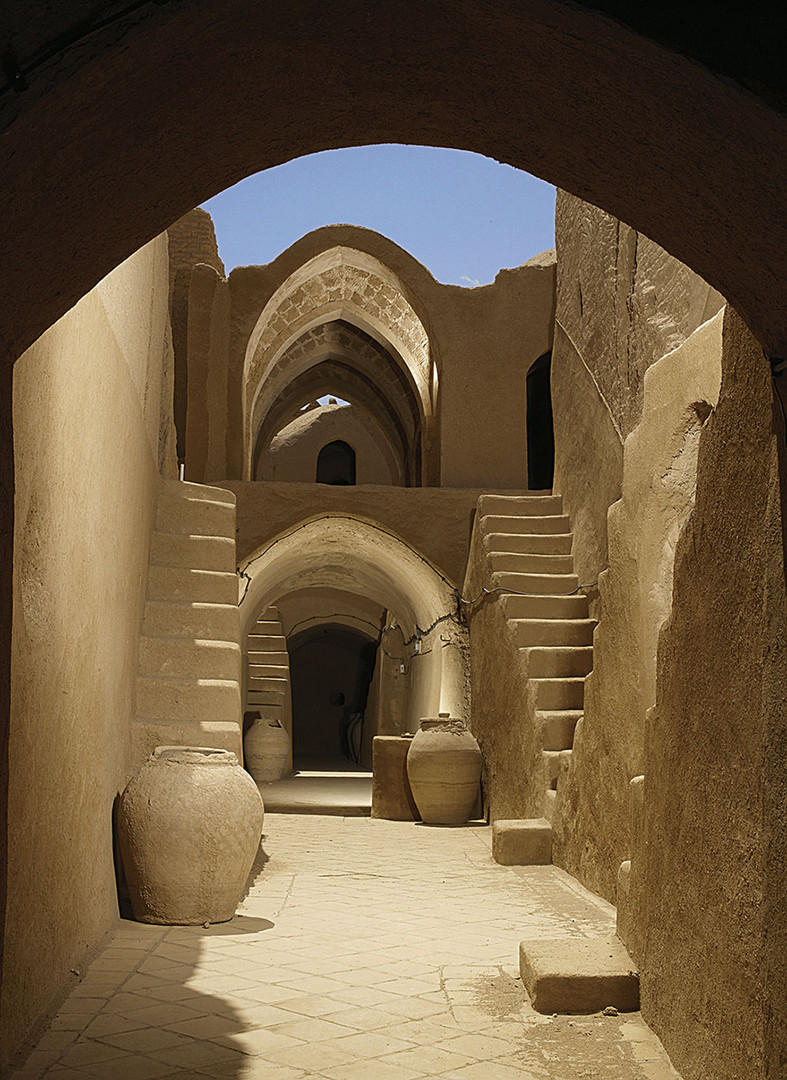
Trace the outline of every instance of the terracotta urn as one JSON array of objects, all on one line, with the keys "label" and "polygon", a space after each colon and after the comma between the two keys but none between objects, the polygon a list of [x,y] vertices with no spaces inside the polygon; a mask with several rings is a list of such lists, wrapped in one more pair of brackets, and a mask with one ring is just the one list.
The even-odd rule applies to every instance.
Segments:
[{"label": "terracotta urn", "polygon": [[437,719],[423,719],[407,753],[407,772],[414,800],[423,821],[427,823],[453,825],[465,823],[470,818],[478,793],[482,762],[480,748],[463,721],[441,713]]},{"label": "terracotta urn", "polygon": [[118,825],[120,849],[135,919],[148,923],[182,925],[223,922],[233,918],[259,846],[263,821],[263,803],[255,782],[239,764],[235,753],[222,749],[188,746],[159,746],[125,787],[120,801]]},{"label": "terracotta urn", "polygon": [[288,731],[280,722],[281,708],[276,705],[260,705],[254,711],[255,717],[247,729],[244,738],[244,755],[246,767],[258,784],[274,782],[284,777],[290,750],[290,739]]}]

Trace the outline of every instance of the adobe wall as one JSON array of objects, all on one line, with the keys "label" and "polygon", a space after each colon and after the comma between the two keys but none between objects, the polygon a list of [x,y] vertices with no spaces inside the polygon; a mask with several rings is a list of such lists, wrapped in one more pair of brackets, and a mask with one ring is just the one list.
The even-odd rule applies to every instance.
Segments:
[{"label": "adobe wall", "polygon": [[[501,271],[493,284],[471,289],[441,284],[411,256],[385,237],[366,229],[342,225],[325,227],[307,235],[266,266],[236,268],[229,276],[230,310],[216,316],[215,328],[200,333],[204,341],[223,342],[227,326],[230,330],[228,352],[211,360],[230,373],[226,411],[226,448],[224,462],[214,461],[206,480],[243,476],[243,368],[246,349],[261,312],[280,286],[306,262],[332,247],[344,247],[372,256],[391,270],[401,285],[401,295],[425,328],[438,374],[435,405],[439,416],[439,434],[428,432],[424,482],[458,488],[479,487],[519,489],[527,485],[527,450],[524,417],[526,374],[531,364],[552,346],[555,276],[554,254],[546,253],[515,269]],[[335,309],[340,300],[330,301],[325,280],[306,285],[284,305],[295,327],[302,312]],[[423,348],[409,314],[403,307],[399,318],[395,299],[392,313],[385,313],[396,333],[418,350]],[[351,300],[380,306],[376,292],[359,274]],[[222,287],[207,283],[208,272],[199,267],[205,304],[213,304],[212,291]],[[285,340],[284,308],[274,330]],[[202,439],[211,438],[208,421],[204,421]],[[342,296],[350,287],[344,282]]]},{"label": "adobe wall", "polygon": [[388,529],[425,557],[455,585],[460,588],[464,576],[477,500],[485,489],[466,489],[402,488],[368,486],[350,487],[311,484],[223,481],[221,486],[233,491],[237,498],[237,556],[239,565],[253,553],[296,525],[311,518],[334,513],[359,517]]},{"label": "adobe wall", "polygon": [[598,208],[559,190],[556,205],[557,291],[552,372],[553,409],[555,429],[555,492],[562,495],[575,532],[575,568],[582,582],[594,582],[607,564],[606,516],[608,507],[621,496],[623,442],[641,417],[644,372],[662,356],[678,347],[695,329],[718,311],[724,301],[708,284],[649,239]]},{"label": "adobe wall", "polygon": [[676,349],[648,368],[643,379],[644,410],[641,422],[626,439],[623,454],[622,498],[609,509],[609,568],[599,577],[600,621],[594,635],[593,669],[585,682],[584,715],[575,732],[570,768],[559,780],[553,828],[553,860],[614,904],[619,865],[630,857],[630,779],[643,773],[646,712],[656,701],[656,656],[659,632],[672,607],[674,554],[678,536],[694,506],[698,447],[709,415],[718,401],[721,372],[723,311],[718,313]]},{"label": "adobe wall", "polygon": [[166,238],[156,239],[116,270],[24,354],[14,368],[14,420],[16,469],[12,711],[10,739],[11,783],[9,799],[9,901],[4,943],[3,1061],[59,992],[63,993],[119,916],[113,865],[112,820],[114,798],[123,789],[137,669],[138,637],[146,588],[148,548],[160,470],[174,473],[174,440],[171,426],[172,360],[168,326]]},{"label": "adobe wall", "polygon": [[642,980],[643,1012],[686,1080],[738,1080],[743,1076],[783,1077],[787,1066],[787,899],[784,886],[787,869],[785,714],[787,678],[787,618],[777,462],[768,364],[739,317],[730,309],[725,315],[721,396],[699,447],[696,507],[678,542],[675,559],[673,609],[659,642],[657,699],[646,729],[644,822],[632,853],[632,886]]}]

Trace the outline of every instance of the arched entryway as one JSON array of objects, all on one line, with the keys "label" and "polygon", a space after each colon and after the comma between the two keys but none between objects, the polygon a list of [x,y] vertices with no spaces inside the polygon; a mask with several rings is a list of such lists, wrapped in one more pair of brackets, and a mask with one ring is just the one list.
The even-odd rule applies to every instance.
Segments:
[{"label": "arched entryway", "polygon": [[355,450],[344,440],[339,439],[331,442],[322,447],[317,456],[316,469],[316,482],[325,484],[338,485],[354,485],[356,478],[356,457]]}]

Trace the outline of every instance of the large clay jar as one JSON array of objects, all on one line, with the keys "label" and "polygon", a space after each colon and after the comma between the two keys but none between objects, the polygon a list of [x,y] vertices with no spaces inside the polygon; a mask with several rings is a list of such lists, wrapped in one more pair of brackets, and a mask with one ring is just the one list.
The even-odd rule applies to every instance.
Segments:
[{"label": "large clay jar", "polygon": [[135,919],[148,923],[182,925],[223,922],[232,918],[240,900],[259,845],[263,820],[263,802],[253,779],[239,766],[236,754],[223,749],[183,746],[159,746],[127,785],[121,797],[118,822],[121,854]]},{"label": "large clay jar", "polygon": [[461,720],[450,718],[449,714],[440,714],[439,719],[422,719],[419,731],[412,740],[407,757],[407,772],[414,800],[423,821],[428,823],[454,825],[465,823],[470,817],[477,800],[481,770],[481,753],[477,742]]},{"label": "large clay jar", "polygon": [[257,718],[252,721],[244,736],[244,755],[246,767],[258,785],[278,781],[284,776],[290,751],[290,741],[289,734],[278,719],[282,711],[279,705],[261,705],[254,708]]}]

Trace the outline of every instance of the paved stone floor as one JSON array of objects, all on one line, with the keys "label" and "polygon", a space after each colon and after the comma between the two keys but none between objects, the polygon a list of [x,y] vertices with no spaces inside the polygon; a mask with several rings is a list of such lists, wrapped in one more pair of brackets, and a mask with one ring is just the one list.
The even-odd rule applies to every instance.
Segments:
[{"label": "paved stone floor", "polygon": [[45,1076],[91,1080],[156,1080],[170,1077],[229,1078],[233,1080],[416,1080],[425,1076],[453,1080],[664,1080],[676,1077],[659,1042],[636,1013],[615,1017],[545,1017],[531,1010],[518,977],[517,952],[520,936],[590,935],[608,930],[611,910],[554,867],[505,868],[491,861],[489,827],[439,828],[363,818],[268,814],[265,821],[264,864],[238,914],[230,923],[204,928],[155,927],[123,921],[110,944],[79,981],[15,1080]]}]

